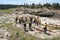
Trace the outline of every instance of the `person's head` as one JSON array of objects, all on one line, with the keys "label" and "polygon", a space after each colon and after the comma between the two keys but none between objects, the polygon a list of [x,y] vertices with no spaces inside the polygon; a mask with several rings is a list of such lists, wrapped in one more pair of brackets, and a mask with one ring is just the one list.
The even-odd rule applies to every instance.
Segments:
[{"label": "person's head", "polygon": [[47,23],[45,23],[45,27],[47,27]]}]

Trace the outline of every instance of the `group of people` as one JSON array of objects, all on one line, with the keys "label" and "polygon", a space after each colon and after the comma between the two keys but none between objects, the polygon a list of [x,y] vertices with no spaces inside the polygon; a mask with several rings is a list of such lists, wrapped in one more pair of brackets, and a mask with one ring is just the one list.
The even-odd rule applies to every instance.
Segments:
[{"label": "group of people", "polygon": [[[29,16],[31,17],[24,17],[18,18],[17,16],[15,20],[17,25],[18,21],[17,23],[18,20],[21,25],[23,22],[24,27],[24,31],[28,32],[27,28],[26,30],[27,24],[28,22],[30,32],[31,31],[35,31],[32,29],[32,25],[34,22],[37,26],[41,24],[41,20],[39,19],[39,15],[36,19],[36,17]],[[45,28],[44,26],[44,32],[48,31],[47,30],[46,26]]]}]

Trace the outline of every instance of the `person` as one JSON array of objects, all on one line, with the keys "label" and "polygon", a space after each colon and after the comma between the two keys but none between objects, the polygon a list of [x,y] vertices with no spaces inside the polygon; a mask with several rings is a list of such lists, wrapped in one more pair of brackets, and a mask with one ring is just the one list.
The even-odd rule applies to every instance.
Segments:
[{"label": "person", "polygon": [[26,29],[27,25],[26,21],[26,17],[25,16],[23,20],[22,20],[24,27],[24,31],[27,32],[29,31]]},{"label": "person", "polygon": [[50,35],[52,34],[46,32],[49,31],[47,29],[47,23],[45,23],[44,32],[45,34]]},{"label": "person", "polygon": [[33,31],[32,28],[33,19],[34,18],[30,17],[29,28],[30,31]]},{"label": "person", "polygon": [[34,18],[34,23],[37,24],[38,27],[39,22],[39,18],[37,17],[38,18]]},{"label": "person", "polygon": [[47,23],[45,23],[44,32],[45,33],[47,33]]},{"label": "person", "polygon": [[17,16],[15,20],[16,22],[17,25],[18,18]]}]

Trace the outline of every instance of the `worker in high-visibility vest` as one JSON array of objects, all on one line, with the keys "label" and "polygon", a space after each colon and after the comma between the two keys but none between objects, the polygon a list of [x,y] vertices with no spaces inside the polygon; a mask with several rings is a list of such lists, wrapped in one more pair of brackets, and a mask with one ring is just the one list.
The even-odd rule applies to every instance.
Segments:
[{"label": "worker in high-visibility vest", "polygon": [[37,26],[40,25],[41,25],[41,20],[38,16],[37,18]]},{"label": "worker in high-visibility vest", "polygon": [[47,33],[47,23],[45,23],[44,32],[45,33]]},{"label": "worker in high-visibility vest", "polygon": [[41,24],[41,19],[40,21],[39,17],[35,18],[34,19],[34,23],[38,25],[37,26]]}]

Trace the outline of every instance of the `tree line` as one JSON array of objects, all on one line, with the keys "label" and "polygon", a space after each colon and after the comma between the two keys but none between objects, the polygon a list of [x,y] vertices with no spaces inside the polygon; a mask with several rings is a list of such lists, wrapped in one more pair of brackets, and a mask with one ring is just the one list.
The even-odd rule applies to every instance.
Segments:
[{"label": "tree line", "polygon": [[21,5],[17,5],[5,4],[0,4],[0,10],[2,10],[12,8],[16,8]]},{"label": "tree line", "polygon": [[60,4],[58,3],[54,3],[50,4],[50,3],[43,4],[43,5],[39,3],[40,4],[35,4],[33,3],[29,5],[30,4],[25,4],[24,2],[24,5],[17,5],[5,4],[0,4],[0,9],[5,9],[14,8],[21,7],[32,8],[41,8],[45,7],[51,9],[56,9],[60,10]]},{"label": "tree line", "polygon": [[31,5],[25,4],[24,3],[25,7],[30,8],[28,7],[33,8],[41,8],[45,7],[51,9],[56,9],[60,10],[60,4],[58,3],[54,3],[50,4],[50,3],[43,4],[43,5],[39,3],[40,4],[36,4],[32,3]]}]

